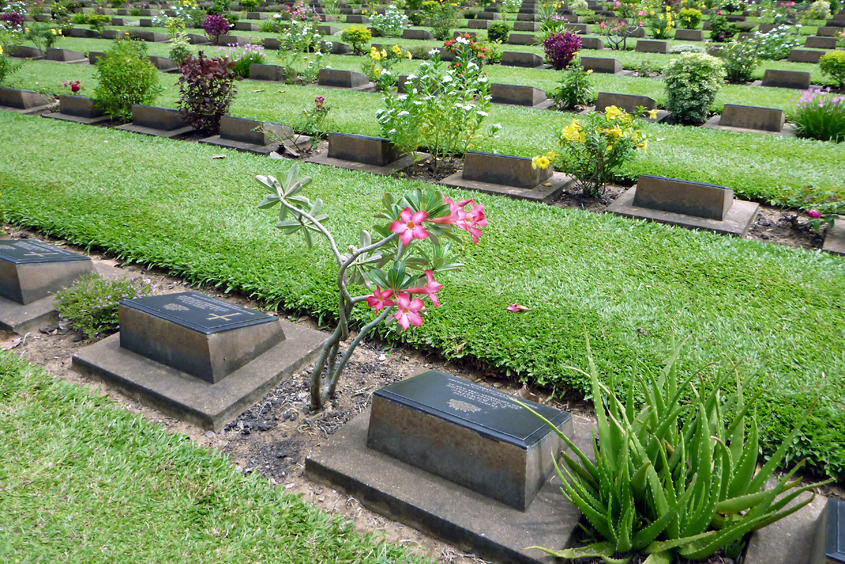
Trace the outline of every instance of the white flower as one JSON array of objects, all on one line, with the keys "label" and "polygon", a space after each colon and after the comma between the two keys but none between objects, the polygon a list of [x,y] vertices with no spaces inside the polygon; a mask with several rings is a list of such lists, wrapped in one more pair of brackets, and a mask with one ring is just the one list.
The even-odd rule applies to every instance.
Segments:
[{"label": "white flower", "polygon": [[422,105],[423,103],[420,101],[414,100],[416,101],[413,101],[414,104],[418,106]]},{"label": "white flower", "polygon": [[456,40],[457,42],[461,44],[468,45],[470,41],[462,36],[459,36]]},{"label": "white flower", "polygon": [[446,74],[442,77],[441,81],[445,83],[448,83],[452,81],[453,79],[450,74]]},{"label": "white flower", "polygon": [[397,114],[397,117],[401,117],[406,115],[410,115],[408,111],[403,110]]},{"label": "white flower", "polygon": [[471,104],[469,104],[464,106],[463,105],[463,109],[468,112],[472,110],[475,106]]},{"label": "white flower", "polygon": [[429,55],[433,56],[439,53],[439,50],[435,48],[434,48],[429,51],[428,52]]},{"label": "white flower", "polygon": [[409,74],[411,75],[408,75],[406,80],[409,81],[413,80],[417,78],[417,76],[413,74]]},{"label": "white flower", "polygon": [[468,63],[467,68],[468,69],[477,69],[478,67],[478,65],[472,61]]},{"label": "white flower", "polygon": [[477,111],[476,114],[482,117],[487,117],[488,115],[488,113],[483,111]]},{"label": "white flower", "polygon": [[395,127],[394,129],[392,129],[387,133],[390,134],[395,133],[396,131]]},{"label": "white flower", "polygon": [[486,78],[488,77],[480,77],[476,80],[481,83],[486,83],[488,79]]}]

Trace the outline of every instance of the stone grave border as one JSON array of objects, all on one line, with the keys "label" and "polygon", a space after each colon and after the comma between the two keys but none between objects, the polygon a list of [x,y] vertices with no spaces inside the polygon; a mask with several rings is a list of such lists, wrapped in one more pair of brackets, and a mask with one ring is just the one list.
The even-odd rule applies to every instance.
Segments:
[{"label": "stone grave border", "polygon": [[44,114],[40,117],[51,119],[56,119],[89,125],[112,120],[111,116],[96,108],[94,99],[80,96],[62,95],[59,98],[59,111]]}]

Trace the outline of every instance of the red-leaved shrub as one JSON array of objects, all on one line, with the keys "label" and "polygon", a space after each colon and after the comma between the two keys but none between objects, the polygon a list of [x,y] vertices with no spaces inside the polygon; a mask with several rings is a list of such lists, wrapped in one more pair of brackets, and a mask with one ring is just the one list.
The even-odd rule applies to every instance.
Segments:
[{"label": "red-leaved shrub", "polygon": [[207,58],[201,50],[196,57],[188,57],[180,66],[182,75],[179,79],[180,92],[181,96],[178,102],[179,111],[190,121],[191,125],[208,135],[218,134],[221,117],[226,114],[237,91],[233,81],[238,80],[233,69],[234,63],[227,58]]},{"label": "red-leaved shrub", "polygon": [[581,39],[575,34],[570,32],[552,33],[543,43],[544,49],[549,62],[555,70],[561,70],[567,67],[582,47]]},{"label": "red-leaved shrub", "polygon": [[211,41],[217,44],[219,36],[228,34],[230,27],[230,23],[223,17],[218,15],[210,14],[202,21],[202,27]]}]

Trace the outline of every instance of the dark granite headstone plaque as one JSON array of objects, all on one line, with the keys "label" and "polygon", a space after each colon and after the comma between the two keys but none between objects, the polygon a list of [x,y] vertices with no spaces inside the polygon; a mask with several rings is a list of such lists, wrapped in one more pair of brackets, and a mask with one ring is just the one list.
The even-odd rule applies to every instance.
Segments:
[{"label": "dark granite headstone plaque", "polygon": [[120,305],[138,310],[207,335],[263,323],[270,323],[276,320],[275,317],[209,297],[198,292],[185,292],[185,293],[162,295],[122,301]]},{"label": "dark granite headstone plaque", "polygon": [[218,382],[285,339],[279,320],[275,317],[194,292],[180,293],[127,300],[119,302],[120,342],[121,347],[211,383]]},{"label": "dark granite headstone plaque", "polygon": [[[367,445],[372,448],[521,510],[525,510],[553,469],[553,458],[561,449],[561,440],[551,429],[532,414],[513,402],[514,396],[437,371],[429,371],[415,377],[393,384],[374,393]],[[567,413],[547,406],[525,401],[564,432],[571,427],[571,416]]]},{"label": "dark granite headstone plaque", "polygon": [[21,240],[0,240],[0,296],[24,305],[46,297],[78,279],[81,275],[92,271],[93,267],[89,257],[74,252],[37,241]]}]

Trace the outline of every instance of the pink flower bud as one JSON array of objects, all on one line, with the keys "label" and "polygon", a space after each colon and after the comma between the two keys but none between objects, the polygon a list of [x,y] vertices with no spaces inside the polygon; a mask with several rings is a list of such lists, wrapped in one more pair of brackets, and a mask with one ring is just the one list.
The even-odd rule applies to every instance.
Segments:
[{"label": "pink flower bud", "polygon": [[820,212],[814,209],[810,209],[807,213],[810,218],[817,219],[821,218],[822,216]]}]

